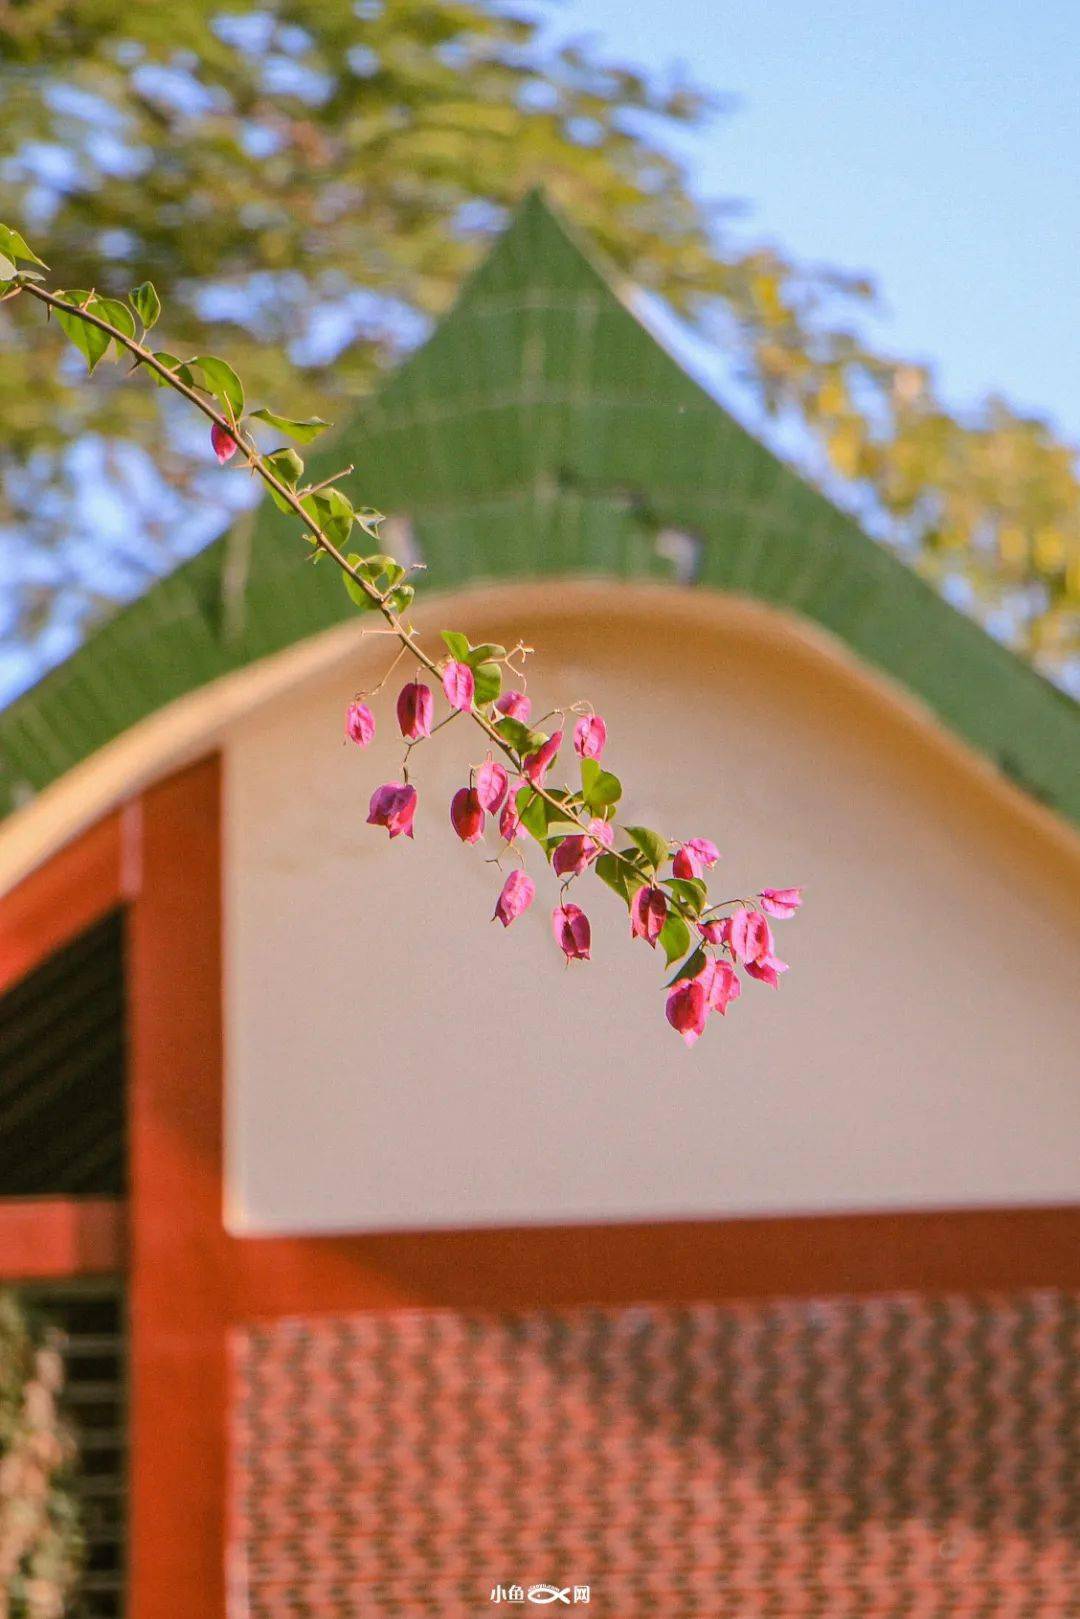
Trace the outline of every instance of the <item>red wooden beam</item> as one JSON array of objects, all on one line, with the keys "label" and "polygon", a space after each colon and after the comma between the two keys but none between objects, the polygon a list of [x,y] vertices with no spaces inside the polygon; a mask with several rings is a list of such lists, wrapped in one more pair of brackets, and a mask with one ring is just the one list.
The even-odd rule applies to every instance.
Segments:
[{"label": "red wooden beam", "polygon": [[97,823],[0,898],[0,993],[12,986],[46,958],[121,903],[123,896],[123,850],[125,827],[123,812],[116,812]]},{"label": "red wooden beam", "polygon": [[129,912],[131,1265],[129,1287],[131,1395],[129,1614],[135,1619],[184,1619],[224,1615],[227,1491],[227,1308],[229,1244],[222,1225],[222,1091],[219,767],[215,756],[147,790],[142,800],[142,882]]},{"label": "red wooden beam", "polygon": [[126,1266],[126,1207],[122,1199],[104,1197],[0,1199],[0,1282],[51,1280],[122,1273]]},{"label": "red wooden beam", "polygon": [[418,1305],[502,1309],[665,1301],[733,1301],[785,1296],[862,1295],[895,1291],[978,1292],[1044,1287],[1080,1288],[1080,1206],[825,1215],[312,1237],[246,1239],[236,1243],[229,1307],[235,1319]]}]

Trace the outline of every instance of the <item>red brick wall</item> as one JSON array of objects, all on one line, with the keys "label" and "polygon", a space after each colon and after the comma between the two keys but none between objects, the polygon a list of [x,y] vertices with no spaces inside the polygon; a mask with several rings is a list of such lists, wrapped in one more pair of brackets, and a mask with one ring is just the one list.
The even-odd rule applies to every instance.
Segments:
[{"label": "red brick wall", "polygon": [[[754,1616],[1080,1615],[1080,1295],[1038,1292],[980,1299],[905,1296],[744,1306],[645,1306],[496,1315],[431,1309],[281,1321],[239,1332],[234,1341],[232,1588],[235,1619],[559,1613],[573,1603],[573,1587],[589,1585],[589,1612],[609,1619],[754,1619]],[[552,1581],[571,1603],[494,1604],[491,1591]]]}]

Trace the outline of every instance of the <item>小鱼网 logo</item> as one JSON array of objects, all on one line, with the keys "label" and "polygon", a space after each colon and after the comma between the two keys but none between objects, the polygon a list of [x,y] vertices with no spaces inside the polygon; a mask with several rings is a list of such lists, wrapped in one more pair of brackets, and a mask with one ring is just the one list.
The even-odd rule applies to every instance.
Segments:
[{"label": "\u5c0f\u9c7c\u7f51 logo", "polygon": [[489,1599],[493,1603],[528,1603],[541,1606],[558,1604],[566,1606],[589,1603],[591,1595],[590,1585],[576,1585],[569,1588],[547,1583],[534,1584],[526,1588],[516,1583],[508,1586],[498,1585],[492,1588]]}]

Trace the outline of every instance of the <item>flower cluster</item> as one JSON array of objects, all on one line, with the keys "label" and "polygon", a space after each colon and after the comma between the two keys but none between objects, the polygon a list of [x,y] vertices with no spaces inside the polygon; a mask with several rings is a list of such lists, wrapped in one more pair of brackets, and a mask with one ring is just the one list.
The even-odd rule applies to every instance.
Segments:
[{"label": "flower cluster", "polygon": [[[790,918],[802,901],[798,888],[764,889],[751,898],[710,901],[707,876],[720,860],[718,848],[703,836],[678,844],[646,826],[615,823],[623,785],[603,763],[608,737],[606,722],[587,705],[575,705],[572,738],[579,779],[576,785],[553,785],[549,776],[563,746],[567,713],[558,709],[534,722],[525,690],[502,686],[528,648],[472,643],[460,632],[442,632],[447,654],[436,659],[423,646],[407,616],[416,592],[407,568],[381,551],[365,554],[346,549],[355,531],[378,544],[381,513],[353,506],[335,476],[307,482],[304,461],[292,444],[309,445],[330,425],[316,417],[300,421],[266,407],[249,410],[241,378],[219,355],[197,355],[186,359],[150,346],[149,335],[162,313],[158,295],[149,281],[131,289],[126,301],[85,291],[53,292],[42,286],[44,265],[18,231],[0,224],[0,301],[25,294],[44,305],[93,370],[103,358],[125,354],[157,384],[179,393],[210,422],[211,451],[222,466],[230,462],[260,478],[278,509],[295,519],[313,554],[331,558],[356,609],[381,616],[403,653],[415,658],[417,672],[398,694],[395,716],[405,747],[400,780],[383,784],[371,795],[368,822],[395,837],[413,837],[419,795],[409,778],[410,751],[459,714],[469,716],[487,739],[487,755],[452,796],[450,823],[463,843],[478,844],[495,817],[504,853],[521,861],[504,880],[492,915],[506,928],[535,903],[536,887],[519,848],[523,832],[538,845],[560,886],[551,931],[567,962],[591,958],[592,936],[588,914],[568,896],[573,885],[592,875],[616,893],[626,906],[632,937],[663,951],[667,965],[679,964],[668,986],[667,1019],[689,1046],[699,1038],[712,1011],[723,1013],[742,990],[739,973],[776,988],[787,965],[776,956],[769,918]],[[346,710],[345,735],[361,748],[372,742],[377,724],[370,706],[359,697]],[[263,452],[255,435],[268,427],[293,442]],[[450,714],[436,725],[436,699],[429,679],[439,683]]]},{"label": "flower cluster", "polygon": [[[491,750],[450,798],[449,823],[463,844],[479,844],[493,820],[504,852],[522,861],[505,876],[492,915],[505,929],[534,904],[538,890],[519,847],[522,831],[539,846],[560,888],[552,914],[552,933],[567,962],[591,959],[592,931],[588,914],[568,897],[573,884],[590,872],[621,897],[627,908],[631,936],[663,951],[668,965],[680,963],[667,988],[666,1019],[689,1047],[697,1041],[714,1011],[723,1015],[742,990],[741,974],[775,988],[788,965],[776,955],[770,919],[791,918],[802,902],[800,888],[764,889],[751,898],[709,902],[708,875],[721,859],[713,841],[702,836],[674,844],[650,828],[616,823],[622,783],[602,762],[609,734],[604,719],[590,709],[576,717],[571,734],[581,785],[553,785],[549,778],[565,739],[566,716],[559,710],[533,723],[531,701],[522,689],[502,689],[502,679],[516,654],[489,643],[475,648],[457,632],[443,635],[450,655],[434,666],[451,713],[471,713],[487,731],[501,759]],[[396,721],[406,748],[401,781],[383,784],[371,796],[368,823],[386,828],[390,837],[412,834],[418,794],[407,778],[410,749],[435,730],[436,697],[419,672],[398,693]],[[370,707],[358,698],[346,709],[346,736],[363,747],[376,733]]]}]

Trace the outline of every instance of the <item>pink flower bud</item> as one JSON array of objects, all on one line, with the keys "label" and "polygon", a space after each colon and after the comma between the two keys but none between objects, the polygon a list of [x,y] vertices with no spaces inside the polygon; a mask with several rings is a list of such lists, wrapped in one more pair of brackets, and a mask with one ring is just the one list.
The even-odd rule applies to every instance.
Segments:
[{"label": "pink flower bud", "polygon": [[464,787],[456,792],[451,803],[450,814],[451,822],[457,834],[462,841],[474,845],[482,836],[485,819],[484,812],[475,789]]},{"label": "pink flower bud", "polygon": [[578,875],[589,865],[590,856],[585,835],[569,835],[556,846],[552,862],[554,872],[561,877]]},{"label": "pink flower bud", "polygon": [[446,666],[442,675],[443,689],[447,699],[453,708],[466,712],[471,709],[475,690],[474,674],[469,666],[461,662],[451,661]]},{"label": "pink flower bud", "polygon": [[730,948],[736,960],[745,963],[757,961],[772,954],[773,940],[767,919],[762,913],[739,907],[723,925],[723,938]]},{"label": "pink flower bud", "polygon": [[674,986],[668,996],[666,1004],[666,1016],[669,1023],[681,1036],[688,1047],[692,1046],[704,1031],[709,1011],[705,989],[699,980],[683,980]]},{"label": "pink flower bud", "polygon": [[710,1010],[715,1010],[724,1015],[729,1003],[738,998],[741,993],[741,983],[733,967],[728,962],[709,960],[697,977],[697,981],[701,983],[706,995],[707,1003]]},{"label": "pink flower bud", "polygon": [[531,714],[531,700],[522,692],[515,690],[508,690],[496,700],[495,707],[503,715],[527,723]]},{"label": "pink flower bud", "polygon": [[535,884],[530,876],[521,869],[515,869],[507,877],[498,899],[493,919],[497,918],[505,928],[519,915],[532,904],[536,891]]},{"label": "pink flower bud", "polygon": [[773,917],[780,919],[790,918],[802,904],[802,888],[775,889],[768,888],[759,893],[763,910]]},{"label": "pink flower bud", "polygon": [[223,464],[231,458],[238,448],[237,441],[228,432],[215,422],[211,429],[211,443],[219,463]]},{"label": "pink flower bud", "polygon": [[631,931],[632,937],[643,937],[654,949],[667,917],[667,902],[664,893],[658,888],[645,886],[636,891],[630,904]]},{"label": "pink flower bud", "polygon": [[354,701],[348,707],[346,712],[345,729],[347,737],[361,746],[366,746],[373,740],[375,733],[375,720],[370,708],[362,702]]},{"label": "pink flower bud", "polygon": [[500,836],[509,844],[514,842],[517,836],[520,824],[520,816],[518,812],[515,797],[512,793],[507,799],[500,814],[499,827]]},{"label": "pink flower bud", "polygon": [[701,877],[705,868],[714,866],[720,857],[719,851],[714,843],[706,839],[694,839],[680,847],[675,856],[673,863],[674,875],[684,879]]},{"label": "pink flower bud", "polygon": [[576,723],[574,733],[574,749],[583,758],[599,760],[606,744],[607,730],[604,720],[598,715],[582,716]]},{"label": "pink flower bud", "polygon": [[535,752],[527,756],[523,762],[523,772],[527,779],[535,785],[539,784],[557,755],[563,739],[563,731],[559,730]]},{"label": "pink flower bud", "polygon": [[431,689],[425,684],[415,681],[405,685],[399,694],[396,707],[397,717],[402,736],[413,741],[430,735],[434,710],[434,701]]},{"label": "pink flower bud", "polygon": [[498,811],[508,792],[509,780],[505,768],[497,761],[488,760],[476,771],[476,791],[483,810],[493,813]]},{"label": "pink flower bud", "polygon": [[779,976],[788,970],[788,964],[778,959],[770,953],[746,963],[745,969],[748,975],[774,988],[779,987]]},{"label": "pink flower bud", "polygon": [[417,801],[416,790],[410,784],[390,783],[377,788],[370,801],[368,824],[387,827],[390,839],[404,834],[414,838],[413,823]]},{"label": "pink flower bud", "polygon": [[568,961],[576,959],[590,959],[591,929],[587,916],[576,905],[568,904],[554,909],[552,915],[552,925],[555,938]]},{"label": "pink flower bud", "polygon": [[585,841],[590,849],[589,857],[590,861],[596,858],[606,849],[612,849],[614,841],[614,829],[611,823],[601,818],[592,818],[589,823],[588,829],[591,837]]}]

